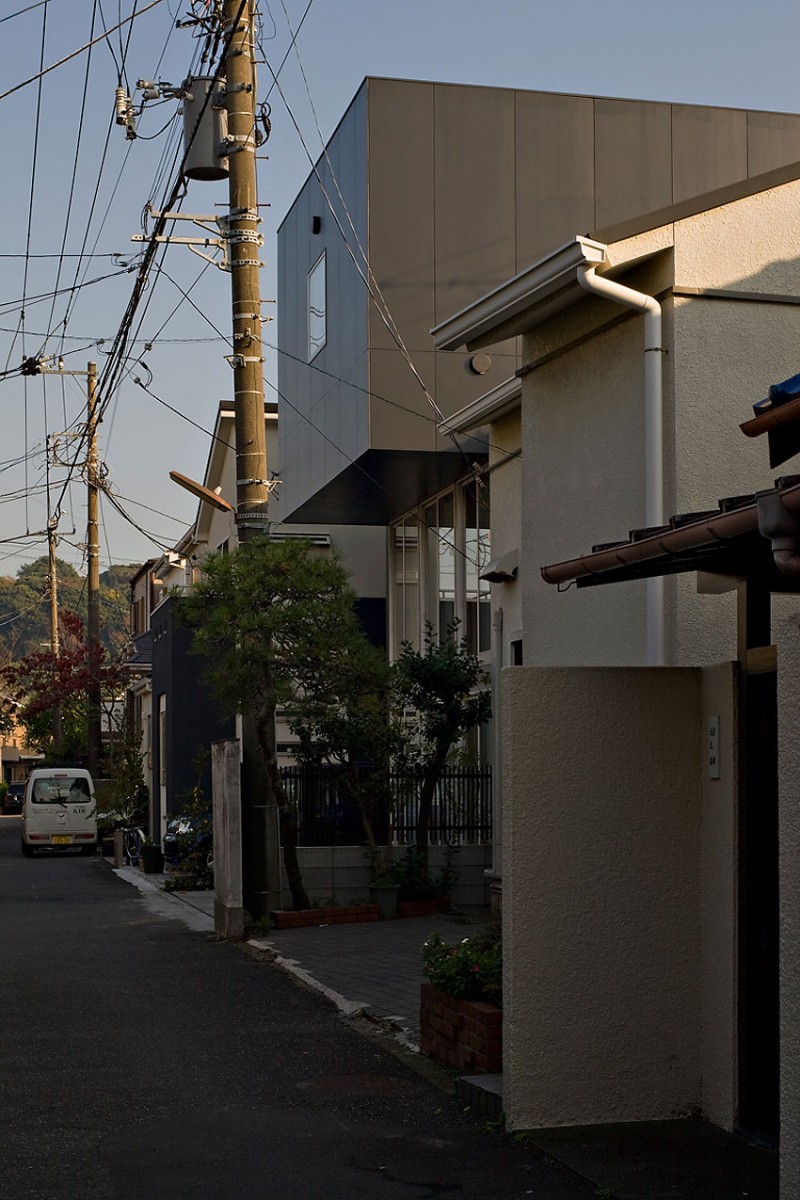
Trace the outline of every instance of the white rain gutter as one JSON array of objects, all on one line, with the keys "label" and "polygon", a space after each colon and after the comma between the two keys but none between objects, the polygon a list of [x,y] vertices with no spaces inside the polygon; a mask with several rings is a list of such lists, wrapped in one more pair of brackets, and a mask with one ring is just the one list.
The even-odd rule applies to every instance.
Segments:
[{"label": "white rain gutter", "polygon": [[[645,420],[645,521],[647,528],[664,525],[663,439],[662,311],[658,300],[596,273],[596,264],[583,263],[577,267],[577,282],[587,291],[604,297],[624,306],[638,310],[644,314]],[[664,577],[646,579],[647,628],[646,639],[647,666],[664,666],[665,648],[665,628]]]}]

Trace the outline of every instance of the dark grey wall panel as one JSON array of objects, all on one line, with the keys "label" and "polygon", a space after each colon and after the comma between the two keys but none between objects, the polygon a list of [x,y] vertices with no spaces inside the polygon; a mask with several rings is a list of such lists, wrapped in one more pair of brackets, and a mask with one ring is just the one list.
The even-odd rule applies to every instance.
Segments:
[{"label": "dark grey wall panel", "polygon": [[[284,398],[280,408],[280,468],[283,481],[281,513],[290,514],[305,498],[309,487],[316,490],[326,481],[328,469],[336,471],[368,448],[370,412],[367,391],[367,292],[338,224],[358,261],[357,241],[367,250],[366,88],[364,84],[341,121],[328,148],[328,159],[323,156],[316,164],[322,185],[312,173],[279,230],[279,389]],[[307,274],[324,250],[326,255],[327,291],[327,343],[309,364],[308,355]],[[331,447],[331,428],[345,440]],[[321,232],[313,233],[312,218],[320,216]],[[343,378],[359,385],[355,388],[339,381]],[[306,418],[290,414],[297,409]],[[340,200],[333,174],[344,201]]]},{"label": "dark grey wall panel", "polygon": [[669,205],[672,200],[671,130],[671,110],[669,105],[649,103],[598,99],[595,104],[595,167],[596,209],[594,227],[599,228]]},{"label": "dark grey wall panel", "polygon": [[516,271],[521,270],[576,234],[594,229],[594,100],[588,97],[516,92]]},{"label": "dark grey wall panel", "polygon": [[747,115],[745,111],[676,105],[672,107],[673,129],[672,138],[673,160],[673,202],[677,202],[727,185],[747,177]]},{"label": "dark grey wall panel", "polygon": [[748,174],[754,176],[795,161],[800,161],[800,117],[792,115],[763,112],[748,112],[747,116],[748,136]]},{"label": "dark grey wall panel", "polygon": [[[371,265],[392,314],[410,348],[430,349],[429,331],[433,323],[434,285],[434,227],[433,84],[370,80],[368,86],[369,193],[369,244]],[[370,347],[393,348],[397,346],[372,303],[370,307]]]},{"label": "dark grey wall panel", "polygon": [[436,84],[434,95],[436,285],[434,318],[436,322],[457,311],[516,272],[515,226],[515,185],[514,93],[510,91]]},{"label": "dark grey wall panel", "polygon": [[[327,161],[320,159],[319,170],[356,256],[360,254],[348,222],[351,216],[390,309],[420,374],[442,412],[448,416],[513,373],[518,361],[514,341],[492,348],[495,361],[486,377],[467,374],[464,354],[434,354],[428,330],[576,235],[631,220],[800,158],[800,116],[369,78],[365,82],[329,143],[330,160],[347,202],[347,214],[338,200]],[[387,482],[397,489],[399,475],[373,485],[350,463],[357,459],[375,474],[384,456],[411,454],[415,463],[426,462],[447,443],[435,434],[436,415],[379,317],[312,175],[279,230],[279,305],[280,385],[287,398],[280,415],[282,514],[323,521],[332,519],[326,505],[347,521],[379,520],[401,500],[384,496]],[[311,364],[307,364],[306,274],[324,247],[328,255],[328,343]],[[322,216],[321,235],[311,235],[312,216]],[[428,480],[427,467],[414,476],[422,487]],[[402,504],[407,507],[409,488],[402,486]],[[292,411],[297,406],[318,429]]]}]

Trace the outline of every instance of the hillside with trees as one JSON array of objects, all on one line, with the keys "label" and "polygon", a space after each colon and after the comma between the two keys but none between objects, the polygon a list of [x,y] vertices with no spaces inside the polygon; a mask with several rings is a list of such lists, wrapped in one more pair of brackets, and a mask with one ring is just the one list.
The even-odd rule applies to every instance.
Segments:
[{"label": "hillside with trees", "polygon": [[[48,558],[44,556],[20,568],[15,577],[0,576],[0,665],[7,665],[50,645],[50,603]],[[116,658],[125,648],[129,640],[129,580],[137,571],[139,564],[113,567],[100,575],[100,621],[102,642],[110,656]],[[87,611],[86,577],[68,563],[57,560],[59,609],[68,610],[77,614],[85,620]]]}]

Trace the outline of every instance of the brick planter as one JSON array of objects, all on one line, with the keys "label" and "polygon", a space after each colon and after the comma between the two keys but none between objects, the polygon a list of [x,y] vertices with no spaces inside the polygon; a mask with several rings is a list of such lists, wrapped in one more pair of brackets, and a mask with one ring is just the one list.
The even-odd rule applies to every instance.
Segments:
[{"label": "brick planter", "polygon": [[427,982],[422,982],[421,989],[420,1028],[421,1034],[421,1050],[433,1058],[466,1073],[475,1074],[494,1074],[502,1071],[502,1009],[493,1004],[448,996]]},{"label": "brick planter", "polygon": [[340,907],[328,907],[300,910],[282,910],[274,911],[270,914],[276,929],[284,929],[320,925],[378,921],[378,909],[376,905],[355,905]]},{"label": "brick planter", "polygon": [[439,896],[420,900],[398,900],[398,918],[407,918],[429,916],[444,912],[449,912],[452,904],[450,896]]}]

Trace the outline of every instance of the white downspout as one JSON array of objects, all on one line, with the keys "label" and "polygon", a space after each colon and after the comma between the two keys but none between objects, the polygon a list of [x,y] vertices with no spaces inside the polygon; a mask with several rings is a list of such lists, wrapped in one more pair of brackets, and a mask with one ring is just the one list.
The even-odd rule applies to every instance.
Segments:
[{"label": "white downspout", "polygon": [[[596,275],[596,266],[585,264],[577,268],[578,283],[587,291],[601,295],[615,302],[642,312],[644,316],[645,402],[645,521],[647,528],[664,524],[663,456],[663,396],[661,352],[662,310],[657,300],[606,277]],[[664,666],[665,645],[664,577],[646,579],[647,613],[647,666]]]}]

